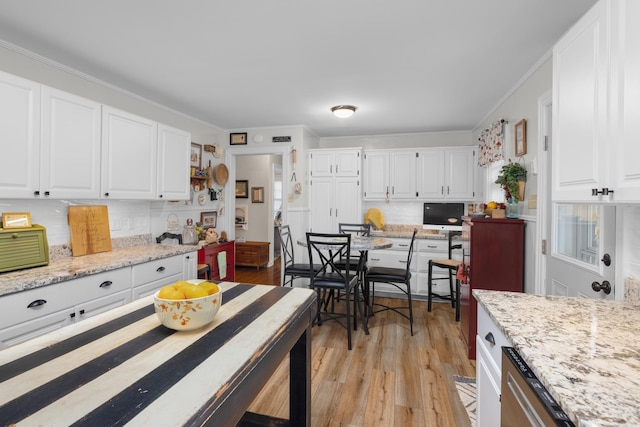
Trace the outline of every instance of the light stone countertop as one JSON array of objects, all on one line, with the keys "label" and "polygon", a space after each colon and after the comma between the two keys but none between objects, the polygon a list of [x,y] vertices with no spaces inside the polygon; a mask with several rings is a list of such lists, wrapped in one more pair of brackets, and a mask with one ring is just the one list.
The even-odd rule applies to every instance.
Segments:
[{"label": "light stone countertop", "polygon": [[199,246],[191,245],[166,245],[150,243],[128,247],[115,248],[111,251],[76,257],[69,256],[63,257],[54,257],[50,259],[49,265],[10,272],[0,273],[0,296],[61,282],[133,265],[196,251]]},{"label": "light stone countertop", "polygon": [[447,240],[448,235],[434,230],[424,230],[421,225],[391,224],[387,224],[381,230],[371,229],[370,235],[375,237],[394,238],[406,238],[411,239],[413,232],[416,227],[418,231],[416,235],[416,239],[424,239]]},{"label": "light stone countertop", "polygon": [[595,300],[582,298],[556,297],[498,291],[474,290],[473,294],[480,304],[486,308],[489,314],[552,395],[577,426],[601,427],[610,426],[640,426],[640,305],[624,302]]}]

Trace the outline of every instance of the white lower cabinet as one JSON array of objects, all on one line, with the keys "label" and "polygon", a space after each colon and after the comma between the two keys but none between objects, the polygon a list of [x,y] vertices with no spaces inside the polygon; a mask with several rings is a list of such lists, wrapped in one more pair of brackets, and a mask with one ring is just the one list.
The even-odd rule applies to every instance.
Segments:
[{"label": "white lower cabinet", "polygon": [[132,266],[132,272],[133,300],[154,294],[161,286],[183,279],[183,270],[184,260],[183,256],[175,256],[171,257],[152,261],[145,263]]},{"label": "white lower cabinet", "polygon": [[478,304],[478,317],[476,343],[476,375],[477,397],[477,427],[500,426],[501,368],[502,346],[512,346],[503,333],[480,304]]},{"label": "white lower cabinet", "polygon": [[[447,240],[424,239],[426,240],[417,240],[416,256],[417,256],[417,283],[416,294],[428,296],[428,265],[430,260],[435,259],[445,259],[448,257]],[[449,290],[448,281],[442,280],[437,280],[433,282],[433,292],[442,295],[449,295]],[[433,273],[433,278],[446,278],[446,271],[438,268],[434,268]]]},{"label": "white lower cabinet", "polygon": [[[369,251],[367,263],[368,268],[375,267],[385,267],[406,269],[406,264],[409,247],[411,240],[402,238],[389,238],[394,243],[391,248],[380,250]],[[391,285],[382,283],[375,283],[375,290],[376,294],[380,292],[394,294],[402,294],[397,288]],[[415,273],[416,259],[414,251],[414,256],[410,268],[412,275],[411,282],[412,294],[415,293],[417,279]]]},{"label": "white lower cabinet", "polygon": [[194,246],[194,251],[187,253],[132,266],[104,272],[67,281],[7,295],[0,297],[0,312],[2,316],[0,327],[0,349],[16,344],[117,307],[139,298],[153,294],[160,287],[178,280],[195,278],[197,267],[197,253]]}]

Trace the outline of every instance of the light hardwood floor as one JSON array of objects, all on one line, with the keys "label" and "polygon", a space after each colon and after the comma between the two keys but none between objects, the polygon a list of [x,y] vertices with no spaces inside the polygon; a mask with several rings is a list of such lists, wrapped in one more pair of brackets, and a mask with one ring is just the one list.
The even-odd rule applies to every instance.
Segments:
[{"label": "light hardwood floor", "polygon": [[[454,311],[449,304],[436,303],[432,312],[428,314],[425,301],[414,301],[414,337],[410,335],[408,321],[392,312],[378,313],[369,320],[370,335],[366,336],[360,326],[353,336],[353,350],[347,351],[346,330],[335,322],[327,322],[313,328],[312,356],[312,423],[314,427],[332,426],[363,426],[367,427],[392,426],[398,427],[449,426],[469,426],[469,420],[456,392],[452,375],[475,376],[475,362],[467,359],[466,349],[459,326],[454,320]],[[284,360],[280,367],[250,407],[251,411],[288,419],[288,360]],[[247,269],[240,267],[236,269],[236,282],[279,285],[279,262],[270,269]],[[390,305],[401,301],[383,297],[380,302]]]}]

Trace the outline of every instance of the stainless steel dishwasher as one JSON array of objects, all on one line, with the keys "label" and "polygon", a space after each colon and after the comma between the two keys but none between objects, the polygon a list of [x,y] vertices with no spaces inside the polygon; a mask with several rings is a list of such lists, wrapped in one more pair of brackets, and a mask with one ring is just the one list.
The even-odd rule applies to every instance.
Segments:
[{"label": "stainless steel dishwasher", "polygon": [[501,427],[546,426],[575,426],[550,394],[513,347],[502,347],[501,413]]}]

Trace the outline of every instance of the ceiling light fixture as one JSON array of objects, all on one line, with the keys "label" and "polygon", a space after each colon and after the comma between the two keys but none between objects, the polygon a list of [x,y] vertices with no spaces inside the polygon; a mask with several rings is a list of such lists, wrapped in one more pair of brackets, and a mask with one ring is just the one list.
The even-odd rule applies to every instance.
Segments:
[{"label": "ceiling light fixture", "polygon": [[332,113],[337,117],[342,118],[346,118],[350,117],[355,113],[356,109],[356,107],[349,105],[338,105],[340,106],[335,106],[331,108]]}]

